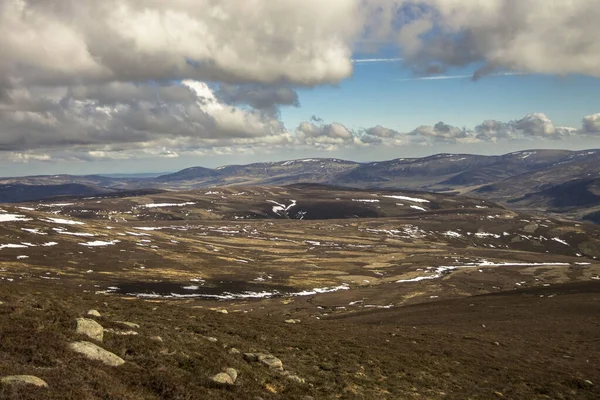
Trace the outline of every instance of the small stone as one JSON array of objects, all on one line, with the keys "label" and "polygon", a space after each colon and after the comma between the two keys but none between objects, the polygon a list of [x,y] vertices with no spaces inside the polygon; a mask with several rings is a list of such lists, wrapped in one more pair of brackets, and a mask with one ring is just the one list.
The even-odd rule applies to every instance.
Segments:
[{"label": "small stone", "polygon": [[278,392],[275,386],[274,386],[270,384],[266,384],[265,387],[266,390],[271,393],[276,394]]},{"label": "small stone", "polygon": [[261,353],[244,353],[243,356],[246,361],[253,362],[259,362],[267,366],[272,369],[283,370],[283,365],[281,360],[274,356],[269,354]]},{"label": "small stone", "polygon": [[284,371],[280,374],[286,377],[288,379],[297,383],[303,384],[305,383],[305,379],[302,378],[297,375],[291,373],[287,371]]},{"label": "small stone", "polygon": [[218,310],[214,310],[218,313],[224,314],[228,314],[228,311],[225,309],[216,309]]},{"label": "small stone", "polygon": [[35,376],[29,375],[15,375],[11,376],[7,376],[0,378],[0,383],[8,385],[31,385],[39,387],[48,387],[48,384],[43,380]]},{"label": "small stone", "polygon": [[267,356],[259,358],[259,361],[270,368],[274,369],[283,370],[283,365],[281,360],[271,355],[267,355]]},{"label": "small stone", "polygon": [[101,315],[98,311],[94,309],[90,309],[87,313],[88,316],[99,317],[101,317]]},{"label": "small stone", "polygon": [[234,383],[237,379],[238,375],[237,369],[236,371],[234,368],[226,368],[224,371],[225,373],[229,375]]},{"label": "small stone", "polygon": [[229,350],[229,354],[240,354],[240,351],[239,350],[235,348],[232,348]]},{"label": "small stone", "polygon": [[160,336],[151,336],[150,339],[154,341],[161,342],[161,343],[164,342],[163,338]]},{"label": "small stone", "polygon": [[234,384],[234,381],[230,375],[226,373],[222,372],[215,375],[211,378],[212,381],[221,384],[225,384],[230,385]]},{"label": "small stone", "polygon": [[522,228],[523,232],[530,234],[534,233],[538,230],[539,226],[538,224],[529,224],[525,226]]},{"label": "small stone", "polygon": [[116,323],[127,326],[127,327],[132,328],[140,328],[140,325],[135,323],[124,321],[116,321]]},{"label": "small stone", "polygon": [[288,319],[284,321],[285,323],[290,324],[296,324],[301,322],[301,320],[297,319]]},{"label": "small stone", "polygon": [[101,342],[103,339],[104,328],[97,322],[91,319],[83,318],[77,318],[76,321],[77,324],[76,329],[76,333],[87,336],[90,338]]},{"label": "small stone", "polygon": [[593,386],[593,382],[589,380],[584,380],[584,383],[589,384],[587,385]]},{"label": "small stone", "polygon": [[119,366],[125,363],[123,359],[112,353],[90,342],[82,341],[77,342],[73,342],[69,344],[69,348],[74,351],[83,355],[89,359],[99,361],[109,366]]},{"label": "small stone", "polygon": [[325,371],[332,371],[335,369],[335,365],[331,363],[326,362],[322,362],[324,363],[319,364],[320,369],[321,369]]},{"label": "small stone", "polygon": [[214,343],[218,342],[218,339],[214,337],[202,336],[204,339],[210,342]]},{"label": "small stone", "polygon": [[138,335],[138,332],[131,330],[120,330],[108,328],[104,331],[115,335],[128,336],[133,336]]}]

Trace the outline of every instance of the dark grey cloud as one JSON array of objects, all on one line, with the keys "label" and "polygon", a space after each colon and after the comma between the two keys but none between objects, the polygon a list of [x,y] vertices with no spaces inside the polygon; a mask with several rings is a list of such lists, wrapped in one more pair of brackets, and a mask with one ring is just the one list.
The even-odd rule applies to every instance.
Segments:
[{"label": "dark grey cloud", "polygon": [[232,140],[258,139],[270,136],[286,134],[286,130],[278,119],[259,110],[235,108],[219,102],[206,84],[197,82],[188,84],[173,83],[164,85],[112,83],[103,85],[80,86],[49,90],[36,88],[31,90],[22,89],[10,91],[4,102],[0,102],[0,151],[26,151],[32,149],[56,148],[72,146],[93,146],[127,144],[134,144],[138,147],[146,147],[164,140],[185,142],[189,138],[214,141],[211,146],[230,145]]},{"label": "dark grey cloud", "polygon": [[400,132],[384,127],[380,125],[375,126],[370,128],[365,129],[361,132],[360,139],[363,143],[374,145],[383,143],[390,140],[387,139],[397,138],[400,139],[401,136],[403,136]]},{"label": "dark grey cloud", "polygon": [[295,129],[295,135],[297,143],[301,145],[305,145],[333,150],[339,147],[352,145],[361,142],[356,140],[355,133],[340,123],[322,124],[318,125],[312,122],[304,121]]},{"label": "dark grey cloud", "polygon": [[232,105],[247,105],[271,115],[277,115],[281,105],[300,107],[300,104],[297,93],[293,88],[261,84],[232,85],[224,83],[219,85],[219,87],[215,94],[218,99],[224,103]]},{"label": "dark grey cloud", "polygon": [[149,82],[140,83],[120,82],[111,82],[106,84],[79,85],[69,87],[67,95],[73,99],[82,101],[91,100],[97,101],[99,105],[130,104],[135,104],[141,102],[164,103],[181,103],[188,104],[196,102],[198,99],[189,87],[182,85],[178,85],[172,84],[168,85]]}]

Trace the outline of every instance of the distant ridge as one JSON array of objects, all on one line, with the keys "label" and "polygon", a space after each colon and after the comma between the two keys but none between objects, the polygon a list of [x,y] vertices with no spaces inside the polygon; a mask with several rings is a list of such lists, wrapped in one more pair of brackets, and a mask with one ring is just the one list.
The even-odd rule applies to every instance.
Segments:
[{"label": "distant ridge", "polygon": [[[0,179],[0,185],[18,184],[29,186],[30,199],[43,198],[50,185],[79,184],[100,191],[143,189],[152,188],[156,189],[175,190],[236,185],[269,185],[280,186],[300,184],[318,184],[361,188],[413,190],[435,192],[454,192],[499,201],[514,208],[559,213],[569,217],[596,221],[600,206],[595,199],[600,193],[596,180],[584,185],[576,183],[577,190],[562,190],[563,185],[576,180],[589,179],[600,176],[600,149],[578,151],[560,150],[527,150],[492,156],[444,153],[420,158],[399,158],[385,161],[369,162],[358,162],[332,158],[307,158],[275,162],[264,162],[241,165],[228,165],[215,168],[192,167],[176,172],[148,178],[125,178],[94,175],[86,176],[56,175]],[[0,201],[13,201],[7,193],[0,192]],[[581,203],[569,196],[584,196],[588,201]],[[82,187],[74,187],[73,192],[64,194],[78,194]],[[594,218],[585,218],[592,213]]]}]

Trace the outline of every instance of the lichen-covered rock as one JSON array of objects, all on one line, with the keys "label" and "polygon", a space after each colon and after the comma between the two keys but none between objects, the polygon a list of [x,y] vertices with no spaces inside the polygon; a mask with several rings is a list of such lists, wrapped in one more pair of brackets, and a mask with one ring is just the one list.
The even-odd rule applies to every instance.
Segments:
[{"label": "lichen-covered rock", "polygon": [[291,373],[287,371],[283,371],[282,373],[281,371],[281,375],[292,381],[296,382],[297,383],[303,384],[305,383],[305,379],[295,374]]},{"label": "lichen-covered rock", "polygon": [[267,366],[272,369],[283,370],[283,365],[281,360],[274,356],[269,354],[263,353],[244,353],[243,356],[246,361],[251,362],[259,362]]},{"label": "lichen-covered rock", "polygon": [[116,321],[116,323],[126,326],[130,328],[137,329],[135,328],[140,328],[140,325],[138,324],[126,321]]},{"label": "lichen-covered rock", "polygon": [[211,379],[212,381],[221,384],[225,384],[230,385],[234,384],[234,381],[230,375],[224,372],[214,375]]},{"label": "lichen-covered rock", "polygon": [[76,328],[76,333],[79,334],[84,335],[90,338],[98,341],[102,341],[103,339],[104,330],[102,326],[97,322],[91,319],[85,318],[77,318],[76,323],[77,323]]},{"label": "lichen-covered rock", "polygon": [[0,378],[0,383],[4,385],[31,385],[39,387],[48,387],[48,384],[43,380],[35,376],[29,375],[14,375],[10,376],[7,376]]},{"label": "lichen-covered rock", "polygon": [[82,341],[77,342],[73,342],[69,344],[69,348],[74,351],[83,355],[89,359],[99,361],[109,366],[119,366],[125,363],[125,361],[116,355],[90,342]]},{"label": "lichen-covered rock", "polygon": [[234,368],[227,368],[223,371],[231,377],[234,383],[237,379],[238,375],[237,369],[236,371]]},{"label": "lichen-covered rock", "polygon": [[104,330],[106,331],[104,332],[110,333],[115,335],[126,336],[133,336],[138,335],[138,332],[137,331],[129,330],[121,330],[108,328]]}]

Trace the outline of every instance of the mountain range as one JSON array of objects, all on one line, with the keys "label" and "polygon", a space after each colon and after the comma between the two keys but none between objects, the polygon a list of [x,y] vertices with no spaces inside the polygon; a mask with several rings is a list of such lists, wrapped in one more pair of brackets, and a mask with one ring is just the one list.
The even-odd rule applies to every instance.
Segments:
[{"label": "mountain range", "polygon": [[0,179],[0,202],[13,202],[39,200],[59,196],[131,195],[131,190],[183,190],[210,187],[268,185],[280,186],[302,183],[323,184],[358,188],[456,193],[492,200],[516,209],[555,213],[571,218],[600,222],[600,150],[569,151],[565,150],[528,150],[493,156],[465,154],[441,154],[420,158],[400,158],[387,161],[361,163],[333,158],[313,158],[275,162],[266,162],[243,165],[231,165],[214,168],[194,167],[156,177],[121,177],[94,175],[83,176],[67,175],[37,176]]}]

